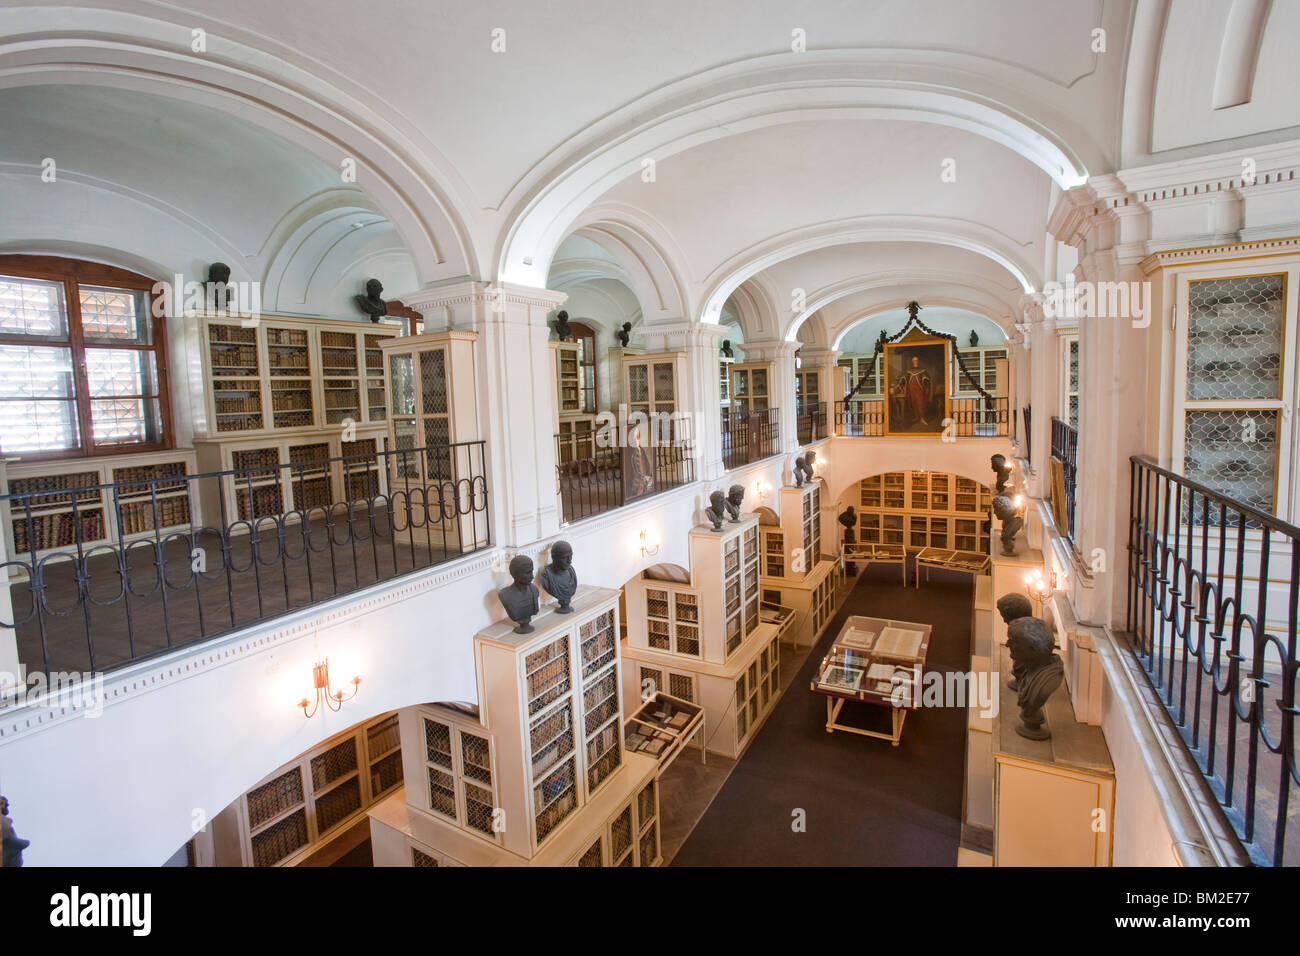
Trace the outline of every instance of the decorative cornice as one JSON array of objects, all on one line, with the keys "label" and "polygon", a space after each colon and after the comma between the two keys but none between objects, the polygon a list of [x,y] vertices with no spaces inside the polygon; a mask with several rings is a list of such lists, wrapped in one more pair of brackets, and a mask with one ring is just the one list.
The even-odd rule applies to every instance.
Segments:
[{"label": "decorative cornice", "polygon": [[676,351],[689,347],[711,349],[717,350],[728,334],[725,327],[717,324],[680,320],[666,323],[645,323],[635,329],[641,341],[662,341],[668,351]]},{"label": "decorative cornice", "polygon": [[452,308],[472,304],[514,304],[549,310],[557,308],[569,298],[568,293],[548,289],[517,285],[509,283],[491,283],[474,280],[462,280],[454,283],[426,288],[402,295],[401,300],[408,307],[424,313],[428,310]]},{"label": "decorative cornice", "polygon": [[1141,261],[1140,266],[1144,273],[1149,274],[1158,269],[1174,265],[1256,258],[1300,252],[1300,235],[1273,239],[1264,239],[1252,241],[1192,247],[1154,252]]}]

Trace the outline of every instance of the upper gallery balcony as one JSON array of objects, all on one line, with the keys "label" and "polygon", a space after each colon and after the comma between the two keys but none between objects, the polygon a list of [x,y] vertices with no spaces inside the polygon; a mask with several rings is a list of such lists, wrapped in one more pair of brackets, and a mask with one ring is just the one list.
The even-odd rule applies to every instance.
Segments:
[{"label": "upper gallery balcony", "polygon": [[116,469],[117,482],[100,483],[98,472],[86,466],[8,481],[20,491],[0,497],[0,562],[8,581],[7,601],[0,595],[0,625],[16,630],[18,657],[28,674],[108,670],[239,629],[339,595],[446,562],[492,545],[483,440],[388,451],[345,442],[349,455],[317,458],[322,443],[236,451],[236,469],[190,475],[183,461]]},{"label": "upper gallery balcony", "polygon": [[[951,398],[947,420],[941,423],[941,437],[1006,437],[1010,435],[1010,417],[1007,397],[980,396],[972,398]],[[881,437],[910,433],[889,427],[885,398],[881,397],[868,397],[835,402],[835,435],[855,437]],[[895,408],[894,421],[900,417]]]}]

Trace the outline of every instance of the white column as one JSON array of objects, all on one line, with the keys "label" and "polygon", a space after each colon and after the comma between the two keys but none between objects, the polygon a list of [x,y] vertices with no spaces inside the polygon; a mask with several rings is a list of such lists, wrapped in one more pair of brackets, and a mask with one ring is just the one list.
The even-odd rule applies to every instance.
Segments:
[{"label": "white column", "polygon": [[[1073,589],[1076,613],[1084,623],[1123,627],[1126,618],[1129,517],[1130,455],[1145,453],[1144,417],[1149,337],[1160,332],[1161,316],[1151,316],[1151,328],[1134,328],[1132,317],[1081,318],[1080,323],[1080,394],[1078,463],[1075,526],[1075,542],[1085,566],[1091,571],[1090,587]],[[1134,262],[1122,263],[1111,255],[1092,257],[1083,265],[1086,280],[1143,282],[1146,278]]]},{"label": "white column", "polygon": [[684,353],[684,381],[679,382],[679,410],[691,418],[697,480],[713,481],[723,475],[720,409],[719,364],[720,344],[723,338],[723,327],[710,323],[682,321],[641,326],[637,331],[646,351],[670,351]]},{"label": "white column", "polygon": [[479,334],[476,349],[476,380],[480,418],[483,425],[490,482],[489,497],[495,544],[518,547],[554,534],[559,527],[553,423],[556,414],[553,384],[554,371],[547,317],[566,300],[567,294],[544,289],[473,281],[462,281],[402,296],[402,301],[423,314],[429,331],[447,328],[471,330]]},{"label": "white column", "polygon": [[778,408],[779,449],[783,453],[790,453],[799,450],[795,396],[795,367],[794,354],[799,348],[799,343],[783,341],[763,341],[744,343],[746,361],[773,362],[773,381],[768,385],[772,403]]},{"label": "white column", "polygon": [[1035,303],[1026,308],[1025,319],[1029,326],[1029,403],[1032,408],[1030,441],[1032,450],[1028,480],[1029,492],[1036,497],[1047,498],[1050,494],[1050,475],[1048,465],[1051,447],[1051,418],[1055,414],[1058,394],[1057,351],[1054,320],[1045,318],[1040,305]]}]

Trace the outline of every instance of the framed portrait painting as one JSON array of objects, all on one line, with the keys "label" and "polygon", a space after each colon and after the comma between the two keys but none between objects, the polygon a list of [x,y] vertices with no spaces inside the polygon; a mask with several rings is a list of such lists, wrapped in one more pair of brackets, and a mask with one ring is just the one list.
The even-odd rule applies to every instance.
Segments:
[{"label": "framed portrait painting", "polygon": [[948,353],[949,339],[917,335],[905,337],[901,342],[884,344],[885,398],[885,434],[890,435],[943,435],[944,421],[950,417],[950,401]]}]

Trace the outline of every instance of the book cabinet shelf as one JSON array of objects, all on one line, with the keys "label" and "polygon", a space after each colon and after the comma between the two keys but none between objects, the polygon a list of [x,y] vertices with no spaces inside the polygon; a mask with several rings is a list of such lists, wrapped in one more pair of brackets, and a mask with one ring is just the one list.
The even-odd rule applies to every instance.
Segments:
[{"label": "book cabinet shelf", "polygon": [[628,613],[627,630],[629,646],[666,653],[678,657],[716,663],[726,662],[759,625],[759,579],[758,518],[754,515],[743,515],[739,523],[725,522],[721,533],[701,526],[689,532],[690,573],[672,581],[645,573],[625,586]]},{"label": "book cabinet shelf", "polygon": [[215,866],[285,867],[300,864],[365,818],[363,811],[402,786],[402,762],[397,712],[390,712],[363,722],[323,742],[274,771],[211,820]]},{"label": "book cabinet shelf", "polygon": [[627,350],[622,350],[622,390],[619,399],[626,405],[629,416],[639,412],[653,422],[656,415],[673,415],[678,409],[679,384],[682,379],[683,357],[682,353],[668,352],[634,354]]},{"label": "book cabinet shelf", "polygon": [[902,545],[910,549],[930,547],[987,552],[990,533],[982,529],[991,509],[992,492],[989,488],[962,476],[938,472],[907,471],[886,473],[865,479],[859,485],[859,542],[866,544]]},{"label": "book cabinet shelf", "polygon": [[[559,615],[550,604],[533,620],[534,632],[518,636],[509,620],[481,631],[473,640],[481,699],[476,713],[431,704],[401,712],[406,788],[403,798],[394,797],[372,813],[376,865],[411,865],[411,845],[432,858],[470,865],[653,865],[658,862],[657,791],[653,789],[656,764],[652,758],[626,752],[623,744],[621,663],[618,638],[618,591],[580,586],[570,615]],[[511,821],[510,825],[492,826],[493,820]]]},{"label": "book cabinet shelf", "polygon": [[203,376],[189,385],[191,407],[204,410],[195,416],[194,431],[198,439],[284,433],[293,430],[382,422],[386,416],[380,343],[401,333],[399,326],[273,315],[263,316],[256,322],[206,313],[198,318],[197,341],[186,338],[185,347],[194,346],[202,358]]},{"label": "book cabinet shelf", "polygon": [[[0,486],[6,494],[38,494],[30,509],[10,502],[0,503],[0,517],[6,538],[7,554],[13,558],[28,559],[75,546],[78,527],[81,533],[83,546],[122,543],[189,528],[198,507],[184,481],[166,481],[195,472],[195,454],[190,450],[175,450],[77,459],[59,462],[0,462]],[[117,489],[102,487],[121,482]]]},{"label": "book cabinet shelf", "polygon": [[386,479],[377,456],[384,446],[385,434],[382,425],[356,429],[355,439],[344,441],[342,431],[313,430],[291,435],[239,440],[195,440],[197,465],[201,473],[238,470],[242,474],[202,482],[199,490],[202,511],[208,522],[255,522],[261,518],[328,507],[332,502],[368,499],[386,492]]},{"label": "book cabinet shelf", "polygon": [[733,363],[730,368],[730,401],[733,420],[742,421],[750,414],[767,411],[771,407],[774,367],[772,363],[762,362]]}]

